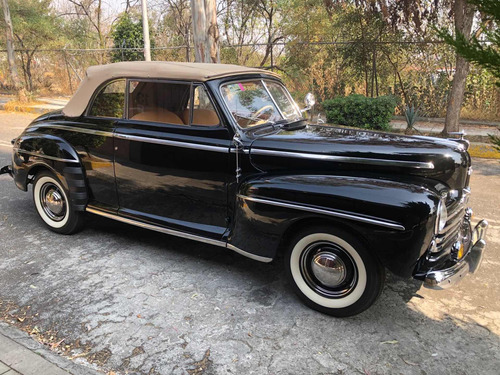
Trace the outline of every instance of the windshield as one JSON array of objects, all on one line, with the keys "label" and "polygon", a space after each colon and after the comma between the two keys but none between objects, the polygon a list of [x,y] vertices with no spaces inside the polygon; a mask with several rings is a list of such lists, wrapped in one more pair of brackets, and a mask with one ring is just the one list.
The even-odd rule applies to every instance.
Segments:
[{"label": "windshield", "polygon": [[246,81],[228,83],[221,86],[221,92],[226,104],[238,125],[242,128],[246,128],[271,122],[272,123],[283,120],[294,120],[302,117],[289,94],[283,86],[277,82],[266,80],[255,79]]}]

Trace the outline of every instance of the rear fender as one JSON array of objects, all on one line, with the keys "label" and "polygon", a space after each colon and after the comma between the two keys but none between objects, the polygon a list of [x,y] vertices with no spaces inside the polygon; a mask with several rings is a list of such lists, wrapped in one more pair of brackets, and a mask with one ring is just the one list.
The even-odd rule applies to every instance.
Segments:
[{"label": "rear fender", "polygon": [[80,211],[84,210],[88,200],[85,172],[77,152],[70,144],[63,139],[53,135],[33,132],[21,135],[14,143],[14,150],[12,164],[12,168],[15,182],[17,187],[24,191],[27,191],[27,185],[36,174],[42,170],[49,170],[57,176],[65,188],[69,191],[71,200],[76,210]]},{"label": "rear fender", "polygon": [[229,237],[229,243],[256,255],[270,258],[274,258],[285,234],[293,235],[308,223],[327,222],[334,226],[341,226],[360,236],[386,267],[396,274],[403,276],[410,276],[415,264],[428,247],[433,233],[434,219],[439,198],[436,193],[420,186],[387,180],[362,177],[322,175],[290,175],[286,176],[263,176],[245,181],[240,186],[236,199],[233,223]]}]

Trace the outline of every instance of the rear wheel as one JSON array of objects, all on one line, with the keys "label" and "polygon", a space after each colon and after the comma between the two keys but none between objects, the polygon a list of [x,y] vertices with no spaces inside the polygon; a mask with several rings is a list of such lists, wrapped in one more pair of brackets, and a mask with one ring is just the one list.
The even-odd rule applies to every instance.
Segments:
[{"label": "rear wheel", "polygon": [[44,222],[52,231],[63,234],[69,234],[74,233],[80,229],[83,223],[83,213],[73,209],[72,204],[69,198],[69,194],[64,188],[58,178],[52,173],[48,171],[44,171],[37,174],[33,183],[33,197],[36,209],[40,217]]},{"label": "rear wheel", "polygon": [[292,240],[287,252],[285,259],[287,274],[290,281],[299,297],[310,307],[327,314],[340,317],[355,315],[363,311],[373,304],[382,291],[385,277],[385,271],[378,259],[369,252],[362,243],[349,233],[340,230],[327,227],[316,227],[301,232]]}]

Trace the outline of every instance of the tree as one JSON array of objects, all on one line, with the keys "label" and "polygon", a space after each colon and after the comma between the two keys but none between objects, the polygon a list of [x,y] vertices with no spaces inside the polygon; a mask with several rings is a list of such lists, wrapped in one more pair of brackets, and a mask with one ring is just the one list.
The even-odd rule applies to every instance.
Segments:
[{"label": "tree", "polygon": [[175,46],[184,45],[186,49],[176,49],[168,51],[162,51],[162,55],[168,54],[165,58],[177,60],[184,58],[188,63],[191,59],[191,30],[192,26],[190,0],[169,0],[165,1],[161,1],[161,6],[159,12],[159,23],[156,30],[156,35],[158,43],[164,46],[171,45]]},{"label": "tree", "polygon": [[86,18],[90,24],[97,34],[98,42],[100,48],[105,48],[105,34],[103,30],[102,20],[103,18],[102,4],[102,0],[68,0],[74,7],[76,15]]},{"label": "tree", "polygon": [[[497,0],[469,0],[470,4],[475,5],[482,15],[484,20],[481,26],[482,40],[479,39],[479,35],[475,34],[469,40],[466,36],[459,32],[454,36],[445,30],[441,30],[441,35],[445,41],[456,49],[457,54],[471,62],[473,62],[491,72],[497,80],[496,84],[500,87],[500,31],[499,27],[500,23],[500,2]],[[490,136],[498,149],[500,150],[500,137]]]},{"label": "tree", "polygon": [[497,0],[469,0],[469,3],[476,6],[478,11],[482,14],[484,20],[480,29],[482,35],[475,34],[469,39],[463,34],[459,32],[454,36],[445,29],[441,30],[440,34],[446,42],[455,48],[458,54],[469,61],[477,64],[491,72],[498,80],[496,83],[500,87],[500,29],[498,28],[500,24],[500,2]]},{"label": "tree", "polygon": [[10,11],[7,0],[2,0],[3,10],[5,23],[7,54],[8,63],[10,72],[10,77],[15,90],[18,91],[21,89],[21,85],[18,74],[15,59],[14,44],[14,40],[13,28],[10,13]]},{"label": "tree", "polygon": [[[112,54],[112,62],[123,61],[139,61],[145,59],[142,50],[142,46],[144,45],[143,28],[141,20],[136,14],[125,12],[120,15],[111,32],[111,36],[112,36],[115,49]],[[151,41],[154,48],[154,40]]]},{"label": "tree", "polygon": [[193,32],[195,55],[195,61],[197,62],[220,63],[219,32],[217,21],[216,4],[215,0],[191,0],[192,15],[193,23]]},{"label": "tree", "polygon": [[35,88],[33,80],[33,69],[36,52],[43,47],[53,47],[63,42],[63,36],[61,35],[62,23],[52,12],[50,6],[50,0],[11,0],[10,8],[12,9],[12,20],[14,36],[20,48],[21,61],[25,84],[25,88],[29,91],[34,91]]},{"label": "tree", "polygon": [[[469,61],[457,53],[456,58],[455,71],[451,89],[448,100],[445,122],[445,126],[443,130],[443,134],[459,131],[459,125],[460,113],[463,101],[466,81],[469,70]],[[472,27],[474,16],[474,10],[466,0],[455,0],[454,7],[454,21],[456,34],[461,36],[468,41],[471,36]]]}]

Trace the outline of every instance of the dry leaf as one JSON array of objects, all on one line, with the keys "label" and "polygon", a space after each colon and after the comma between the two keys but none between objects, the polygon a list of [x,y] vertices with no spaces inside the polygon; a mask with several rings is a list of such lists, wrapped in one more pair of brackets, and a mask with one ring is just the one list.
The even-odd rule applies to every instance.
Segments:
[{"label": "dry leaf", "polygon": [[408,361],[404,359],[403,360],[406,364],[414,366],[418,366],[418,364]]},{"label": "dry leaf", "polygon": [[379,344],[398,344],[398,341],[396,340],[390,340],[388,341],[384,341]]},{"label": "dry leaf", "polygon": [[51,344],[51,346],[52,350],[56,349],[65,339],[64,338],[59,341],[59,342]]}]

